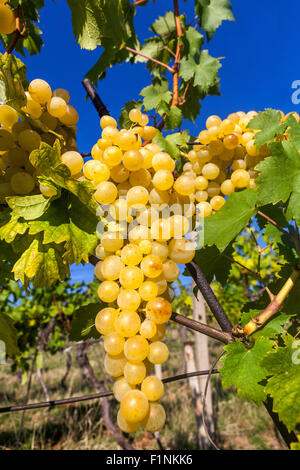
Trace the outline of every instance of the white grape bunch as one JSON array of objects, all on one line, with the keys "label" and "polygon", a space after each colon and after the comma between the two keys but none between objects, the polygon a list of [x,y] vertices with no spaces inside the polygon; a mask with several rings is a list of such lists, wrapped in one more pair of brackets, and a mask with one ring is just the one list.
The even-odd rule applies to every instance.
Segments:
[{"label": "white grape bunch", "polygon": [[[40,184],[36,170],[31,164],[29,159],[31,152],[39,148],[42,142],[52,146],[57,138],[60,138],[62,153],[62,162],[69,168],[71,175],[76,178],[83,177],[82,170],[84,163],[83,159],[77,148],[75,137],[77,130],[76,125],[79,118],[78,114],[74,107],[69,104],[70,96],[67,90],[61,89],[52,91],[50,85],[42,79],[35,79],[30,83],[27,91],[25,91],[26,102],[20,111],[5,103],[0,103],[0,167],[1,171],[0,180],[0,198],[3,199],[8,196],[24,196],[41,193],[46,197],[56,196],[56,187]],[[3,7],[13,14],[8,7],[0,5],[0,17]]]}]

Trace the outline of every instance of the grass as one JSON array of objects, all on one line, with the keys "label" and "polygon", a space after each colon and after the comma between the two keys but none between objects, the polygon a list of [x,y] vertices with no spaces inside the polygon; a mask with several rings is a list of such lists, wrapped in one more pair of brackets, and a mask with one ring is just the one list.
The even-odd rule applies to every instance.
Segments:
[{"label": "grass", "polygon": [[[84,450],[119,449],[116,443],[103,424],[100,399],[47,409],[27,411],[24,416],[23,432],[17,445],[22,412],[0,414],[0,450],[11,449],[25,449],[62,450],[73,449]],[[264,409],[240,400],[233,390],[222,390],[219,377],[213,377],[212,386],[214,400],[218,446],[224,449],[281,449],[280,444],[276,438],[271,420]],[[159,435],[165,449],[183,449],[187,450],[198,449],[196,434],[196,425],[191,394],[187,381],[180,381],[166,385],[166,392],[162,400],[167,416],[166,426]],[[51,399],[58,399],[87,394],[94,392],[84,380],[76,363],[74,348],[72,351],[73,363],[67,382],[67,391],[59,385],[66,369],[66,357],[62,352],[53,356],[45,354],[43,376],[48,388]],[[23,403],[27,385],[21,385],[16,373],[11,373],[9,364],[0,366],[0,407]],[[164,377],[183,372],[182,346],[177,336],[172,329],[167,341],[171,351],[170,358],[163,369]],[[89,349],[89,357],[95,372],[99,378],[105,380],[107,389],[111,388],[111,382],[103,373],[103,345],[95,344]],[[137,431],[131,440],[136,449],[158,449],[157,441],[152,434],[142,431]],[[30,394],[30,402],[46,401],[37,377],[34,373]],[[111,407],[115,418],[117,410],[117,403],[112,398]],[[213,357],[217,353],[214,346],[212,350]]]}]

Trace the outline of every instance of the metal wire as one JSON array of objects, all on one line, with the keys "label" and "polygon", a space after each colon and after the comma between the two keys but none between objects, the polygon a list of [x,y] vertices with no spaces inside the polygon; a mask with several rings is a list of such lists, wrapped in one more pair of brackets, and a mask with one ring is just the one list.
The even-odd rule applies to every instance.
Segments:
[{"label": "metal wire", "polygon": [[[41,408],[49,408],[60,405],[64,405],[69,404],[91,400],[99,398],[108,397],[114,394],[111,392],[104,392],[100,393],[65,399],[57,400],[52,400],[47,402],[35,403],[37,404],[18,405],[0,408],[0,413],[4,413],[20,411],[36,409]],[[192,377],[209,375],[218,373],[218,369],[214,369],[210,371],[209,370],[197,371],[190,373],[183,374],[166,378],[162,380],[164,383],[168,383],[189,378]]]}]

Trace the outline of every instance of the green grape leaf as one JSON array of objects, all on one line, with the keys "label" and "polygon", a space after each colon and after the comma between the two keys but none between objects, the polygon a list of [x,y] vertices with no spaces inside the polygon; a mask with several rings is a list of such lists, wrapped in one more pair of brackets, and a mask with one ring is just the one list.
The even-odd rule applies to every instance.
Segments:
[{"label": "green grape leaf", "polygon": [[232,11],[232,6],[230,0],[195,0],[195,8],[196,12],[200,19],[200,24],[206,34],[208,39],[211,39],[214,35],[219,26],[221,26],[222,22],[226,20],[230,21],[234,21],[234,17]]},{"label": "green grape leaf", "polygon": [[200,268],[209,283],[210,283],[215,279],[223,285],[225,285],[230,273],[232,262],[230,259],[226,258],[226,256],[231,257],[234,250],[233,249],[232,244],[228,245],[225,250],[222,254],[220,251],[215,245],[196,251],[196,255],[194,260]]},{"label": "green grape leaf", "polygon": [[291,450],[300,450],[300,442],[294,442],[296,443],[292,443],[291,446]]},{"label": "green grape leaf", "polygon": [[138,102],[134,100],[127,102],[121,112],[121,114],[119,118],[119,124],[120,128],[123,128],[128,129],[131,127],[132,123],[130,119],[129,118],[129,112],[133,109],[140,109],[141,111],[142,106],[142,102],[140,99]]},{"label": "green grape leaf", "polygon": [[175,106],[168,110],[166,114],[165,123],[165,129],[168,130],[172,130],[176,128],[176,127],[180,127],[182,123],[182,113],[180,109],[176,106]]},{"label": "green grape leaf", "polygon": [[10,243],[14,241],[17,235],[24,235],[26,232],[28,228],[28,223],[23,220],[20,221],[20,219],[19,215],[11,214],[11,215],[10,219],[5,220],[4,223],[1,223],[0,232],[0,239],[5,241],[6,243]]},{"label": "green grape leaf", "polygon": [[170,11],[166,13],[164,17],[160,17],[151,25],[150,30],[156,34],[156,35],[164,37],[176,32],[176,26],[174,14],[174,13]]},{"label": "green grape leaf", "polygon": [[100,333],[96,330],[95,325],[95,319],[97,314],[101,309],[105,308],[105,304],[99,302],[95,303],[92,303],[79,308],[73,314],[73,318],[69,337],[70,341],[79,341],[88,339],[92,338],[97,339],[100,337]]},{"label": "green grape leaf", "polygon": [[153,109],[158,107],[161,102],[168,104],[170,104],[172,98],[172,94],[169,90],[169,85],[167,80],[162,79],[162,80],[155,81],[153,85],[150,85],[144,88],[139,94],[144,97],[143,104],[146,111]]},{"label": "green grape leaf", "polygon": [[247,224],[255,213],[256,193],[255,189],[247,189],[239,193],[235,193],[229,196],[227,202],[222,208],[222,209],[212,216],[204,219],[204,246],[216,245],[219,250],[223,251],[226,247]]},{"label": "green grape leaf", "polygon": [[239,398],[254,402],[259,405],[264,401],[267,395],[261,382],[267,378],[267,372],[260,362],[272,349],[274,342],[265,338],[259,338],[251,349],[247,349],[242,342],[236,342],[229,345],[225,346],[226,354],[222,359],[224,365],[219,369],[222,375],[222,383],[224,387],[236,386]]},{"label": "green grape leaf", "polygon": [[[251,334],[251,338],[255,340],[260,337],[266,337],[264,338],[274,339],[280,334],[286,333],[286,331],[283,327],[289,322],[293,315],[278,314],[274,317],[261,328],[252,335]],[[241,326],[243,327],[253,318],[260,312],[256,310],[251,310],[248,312],[243,312],[241,319]]]},{"label": "green grape leaf", "polygon": [[16,47],[16,51],[20,53],[25,56],[25,48],[31,56],[40,53],[43,45],[43,41],[41,37],[42,32],[36,24],[30,22],[27,26],[27,32],[25,36],[22,41],[18,41]]},{"label": "green grape leaf", "polygon": [[200,55],[199,62],[197,63],[192,56],[184,57],[181,62],[180,77],[186,82],[190,81],[192,78],[194,86],[199,86],[204,93],[208,93],[211,87],[212,87],[218,83],[218,71],[221,66],[220,60],[209,55],[208,50],[203,50]]},{"label": "green grape leaf", "polygon": [[168,153],[175,159],[179,158],[180,152],[179,146],[185,146],[188,141],[189,141],[190,137],[187,131],[179,133],[171,134],[165,137],[161,134],[158,130],[153,142],[155,143]]},{"label": "green grape leaf", "polygon": [[61,163],[60,152],[60,145],[58,141],[56,141],[53,148],[47,144],[42,143],[39,149],[32,152],[30,156],[30,161],[34,167],[38,169],[39,173],[48,178],[56,185],[67,190],[79,198],[82,203],[94,214],[97,212],[98,206],[93,197],[95,189],[92,183],[85,181],[79,181],[71,177],[70,172],[66,165]]},{"label": "green grape leaf", "polygon": [[6,103],[13,107],[19,109],[26,104],[26,96],[24,90],[28,86],[28,82],[26,78],[27,70],[26,66],[22,62],[21,60],[16,58],[13,54],[10,54],[5,57],[4,55],[0,54],[0,79],[3,84],[2,86],[5,87],[5,99]]},{"label": "green grape leaf", "polygon": [[89,261],[89,255],[93,254],[98,242],[98,238],[96,234],[96,230],[98,219],[95,215],[87,214],[85,205],[75,196],[70,195],[69,199],[66,204],[65,198],[61,198],[53,202],[50,208],[41,218],[30,223],[29,235],[34,235],[43,232],[43,244],[48,245],[53,243],[58,244],[64,243],[65,251],[62,258],[70,264]]},{"label": "green grape leaf", "polygon": [[52,198],[46,198],[41,194],[38,195],[26,196],[7,197],[6,200],[9,206],[17,216],[22,217],[26,220],[32,220],[36,219],[40,217],[45,213],[49,206]]},{"label": "green grape leaf", "polygon": [[5,360],[5,353],[10,356],[16,356],[19,352],[17,341],[17,337],[18,333],[13,324],[12,319],[8,316],[1,312],[0,315],[0,342],[3,342],[2,344],[0,343],[0,366]]},{"label": "green grape leaf", "polygon": [[195,55],[200,53],[202,46],[204,42],[204,38],[203,35],[198,32],[195,28],[191,27],[190,27],[186,30],[185,37],[188,43],[189,49],[189,55],[191,56],[195,56]]},{"label": "green grape leaf", "polygon": [[267,384],[264,391],[273,398],[273,411],[278,413],[280,419],[287,427],[289,431],[293,430],[300,421],[300,340],[296,340],[291,336],[287,334],[283,338],[285,345],[284,347],[278,347],[274,350],[269,352],[261,361],[261,367],[263,367],[269,377]]},{"label": "green grape leaf", "polygon": [[99,45],[101,45],[101,40],[104,33],[104,26],[107,21],[104,13],[100,6],[98,1],[94,0],[66,0],[72,13],[72,20],[74,35],[81,48],[89,50],[93,50]]},{"label": "green grape leaf", "polygon": [[48,288],[58,280],[63,281],[68,273],[68,268],[62,258],[60,253],[55,246],[44,246],[39,239],[34,239],[15,264],[12,271],[15,273],[15,280],[20,280],[24,286],[27,284],[27,279],[32,280],[34,287],[44,287]]},{"label": "green grape leaf", "polygon": [[296,148],[288,141],[283,142],[276,142],[269,144],[271,156],[259,163],[256,167],[260,174],[257,180],[258,186],[258,202],[260,205],[271,204],[275,204],[281,201],[285,202],[289,199],[287,210],[287,216],[289,219],[294,218],[300,226],[300,206],[299,202],[300,194],[300,163],[299,154]]},{"label": "green grape leaf", "polygon": [[273,140],[276,135],[284,132],[287,126],[286,123],[281,123],[282,116],[280,112],[272,109],[266,109],[266,112],[260,112],[257,116],[253,117],[248,125],[248,129],[261,130],[255,136],[255,142],[258,147]]}]

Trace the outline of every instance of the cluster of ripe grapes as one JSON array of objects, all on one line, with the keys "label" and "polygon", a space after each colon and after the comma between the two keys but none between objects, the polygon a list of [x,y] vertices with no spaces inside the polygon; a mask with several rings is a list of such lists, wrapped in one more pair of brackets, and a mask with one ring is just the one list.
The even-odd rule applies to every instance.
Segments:
[{"label": "cluster of ripe grapes", "polygon": [[25,93],[26,97],[26,104],[20,109],[16,109],[4,103],[0,104],[0,198],[15,195],[28,195],[41,193],[48,198],[56,194],[56,190],[47,186],[39,184],[37,171],[31,164],[29,158],[31,152],[39,148],[41,143],[44,142],[52,146],[59,136],[62,146],[62,162],[69,166],[72,175],[78,178],[83,177],[81,172],[84,162],[77,149],[75,137],[77,130],[76,125],[79,118],[76,109],[69,104],[70,96],[67,90],[61,89],[52,91],[48,83],[40,79],[35,79],[29,85],[28,89]]},{"label": "cluster of ripe grapes", "polygon": [[8,0],[0,0],[0,34],[10,34],[14,32],[16,28],[16,20],[15,16],[13,12],[9,7],[4,4],[6,4]]},{"label": "cluster of ripe grapes", "polygon": [[[254,169],[256,165],[270,154],[267,145],[257,148],[254,139],[255,135],[258,131],[248,129],[247,127],[252,118],[259,113],[251,111],[247,113],[241,112],[232,113],[224,120],[217,116],[213,115],[206,120],[206,129],[201,131],[196,142],[199,143],[186,155],[189,161],[183,167],[183,175],[177,180],[176,185],[182,179],[183,185],[191,179],[194,183],[194,189],[192,193],[186,192],[204,217],[210,216],[222,208],[226,201],[226,197],[239,190],[258,187],[255,180],[259,173]],[[298,113],[293,113],[294,116],[299,123],[299,117]],[[281,112],[283,121],[287,117]],[[193,184],[187,184],[188,189]]]}]

